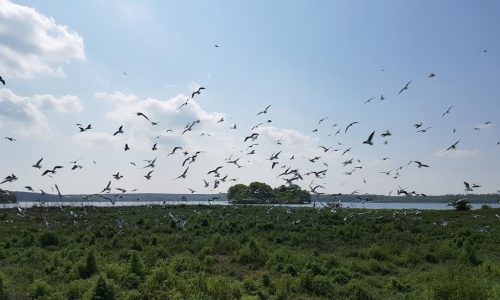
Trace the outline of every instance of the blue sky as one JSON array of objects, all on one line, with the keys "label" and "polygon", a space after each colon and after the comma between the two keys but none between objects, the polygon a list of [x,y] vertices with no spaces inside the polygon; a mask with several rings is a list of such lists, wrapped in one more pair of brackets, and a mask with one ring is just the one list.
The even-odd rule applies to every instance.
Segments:
[{"label": "blue sky", "polygon": [[[464,181],[479,183],[478,194],[499,191],[500,155],[498,120],[500,102],[495,88],[500,79],[499,2],[483,1],[479,4],[468,1],[313,1],[275,1],[77,1],[0,1],[0,74],[7,82],[0,95],[0,135],[16,137],[16,142],[1,141],[0,146],[5,157],[0,160],[1,177],[15,173],[20,180],[0,187],[21,190],[27,185],[48,190],[56,183],[67,193],[88,193],[100,191],[118,170],[126,176],[112,185],[144,192],[186,192],[189,186],[199,192],[223,192],[233,183],[224,183],[216,190],[203,188],[203,179],[213,182],[207,171],[224,164],[223,173],[244,183],[262,179],[274,186],[285,182],[275,177],[289,166],[303,171],[320,170],[328,163],[327,177],[321,178],[306,177],[300,184],[305,188],[312,182],[324,185],[327,193],[348,193],[356,189],[369,193],[387,194],[399,185],[426,194],[462,193]],[[183,155],[166,157],[174,146],[183,146],[188,152],[205,151],[190,167],[188,179],[171,181],[185,170],[181,166]],[[268,119],[273,120],[256,130],[261,134],[255,156],[247,156],[243,138],[251,133],[249,128]],[[43,177],[31,165],[44,156],[44,168],[59,164],[66,167],[51,178]],[[146,182],[142,159],[159,158],[152,180]],[[161,125],[153,127],[131,113],[140,109],[156,119]],[[343,167],[341,162],[351,158],[360,159],[362,167],[349,176],[342,174],[352,170],[351,166]],[[200,86],[207,87],[179,112],[175,108]],[[179,132],[185,124],[200,118],[201,125],[185,135]],[[223,162],[231,154],[240,159],[245,168],[238,169]],[[281,149],[282,156],[276,169],[271,170],[268,157]],[[396,180],[378,173],[405,166]],[[416,133],[412,124],[420,122],[432,127],[426,134]],[[344,134],[327,136],[354,121],[360,122]],[[71,171],[68,162],[81,157],[82,170]],[[76,122],[94,125],[91,131],[79,134]],[[361,144],[374,129],[376,133],[374,147]],[[412,159],[431,165],[428,169],[406,164]],[[442,150],[460,139],[457,150],[441,154]],[[386,129],[393,133],[386,146],[380,136]],[[337,152],[323,153],[318,145],[342,149]],[[111,134],[124,124],[125,135],[113,138]],[[271,107],[267,116],[255,116],[270,103]],[[311,164],[304,157],[322,156],[317,163]],[[398,91],[411,79],[410,87],[399,96]],[[122,147],[128,142],[133,150],[125,153]],[[150,151],[153,142],[158,142],[158,151]],[[441,118],[442,113],[451,106],[451,113]],[[174,128],[174,134],[165,133],[166,128]],[[339,153],[350,147],[351,151],[343,156]],[[376,98],[366,105],[362,102],[372,97]],[[317,120],[329,116],[320,126]],[[236,122],[238,130],[228,129]],[[297,160],[288,161],[295,153]],[[216,123],[223,116],[224,122]]]}]

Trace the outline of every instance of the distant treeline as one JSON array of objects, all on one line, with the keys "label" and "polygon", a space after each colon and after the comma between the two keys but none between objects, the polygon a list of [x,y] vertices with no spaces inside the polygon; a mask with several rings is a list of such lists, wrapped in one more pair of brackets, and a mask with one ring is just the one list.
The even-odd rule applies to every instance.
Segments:
[{"label": "distant treeline", "polygon": [[2,191],[0,194],[0,203],[13,203],[17,201],[16,199],[16,195],[14,192]]},{"label": "distant treeline", "polygon": [[[369,201],[383,203],[391,202],[394,203],[446,203],[463,198],[467,198],[470,203],[497,203],[500,199],[500,195],[496,194],[472,194],[466,195],[462,194],[452,195],[428,196],[412,196],[408,197],[404,196],[393,196],[366,194],[351,195],[347,194],[333,196],[329,194],[319,196],[311,195],[312,201],[331,202],[356,202]],[[228,201],[227,193],[213,194],[171,194],[149,193],[126,193],[124,194],[110,194],[104,195],[119,201],[180,201],[185,198],[189,201],[207,201],[217,195],[219,201]],[[95,196],[87,200],[83,199],[84,195],[65,195],[61,200],[57,195],[49,194],[42,195],[41,193],[17,192],[13,192],[6,198],[12,200],[5,200],[3,194],[1,194],[0,203],[16,201],[22,202],[31,201],[42,201],[46,202],[57,201],[73,201],[77,202],[88,201],[106,201],[106,200]],[[277,200],[283,202],[291,203],[290,200],[295,196],[285,193],[281,193]]]},{"label": "distant treeline", "polygon": [[227,196],[228,200],[234,203],[243,204],[271,204],[275,203],[290,204],[306,204],[311,202],[311,197],[308,191],[303,190],[297,185],[292,184],[287,186],[282,185],[274,189],[265,183],[257,182],[251,182],[248,186],[243,184],[237,184],[229,188]]}]

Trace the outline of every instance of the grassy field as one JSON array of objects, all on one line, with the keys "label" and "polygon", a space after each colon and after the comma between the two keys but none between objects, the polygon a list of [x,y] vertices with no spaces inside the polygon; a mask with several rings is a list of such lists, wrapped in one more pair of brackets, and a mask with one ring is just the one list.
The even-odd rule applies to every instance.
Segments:
[{"label": "grassy field", "polygon": [[444,211],[415,211],[348,210],[335,212],[329,210],[293,209],[261,207],[156,206],[127,208],[100,208],[30,209],[20,214],[17,210],[0,210],[0,299],[332,299],[500,299],[500,221],[498,208],[466,212]]}]

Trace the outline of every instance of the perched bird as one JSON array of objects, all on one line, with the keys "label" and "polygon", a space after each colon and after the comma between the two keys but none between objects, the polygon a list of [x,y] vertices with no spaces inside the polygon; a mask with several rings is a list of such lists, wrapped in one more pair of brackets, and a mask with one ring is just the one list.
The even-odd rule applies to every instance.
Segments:
[{"label": "perched bird", "polygon": [[403,91],[408,89],[408,87],[412,81],[411,79],[398,93],[398,95],[402,93]]},{"label": "perched bird", "polygon": [[373,139],[375,132],[374,130],[369,136],[367,140],[362,142],[364,143],[363,144],[373,145]]}]

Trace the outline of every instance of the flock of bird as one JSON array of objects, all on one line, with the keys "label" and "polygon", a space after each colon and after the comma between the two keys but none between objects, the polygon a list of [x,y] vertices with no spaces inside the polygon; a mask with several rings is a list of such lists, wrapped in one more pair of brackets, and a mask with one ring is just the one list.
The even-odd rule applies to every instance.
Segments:
[{"label": "flock of bird", "polygon": [[[276,174],[279,179],[283,180],[283,184],[298,184],[307,187],[310,193],[314,195],[323,195],[325,188],[324,183],[317,183],[318,180],[324,180],[329,170],[329,164],[322,160],[322,155],[327,153],[338,152],[341,158],[345,158],[341,163],[344,169],[343,176],[350,176],[364,168],[361,159],[350,155],[353,145],[346,145],[337,141],[337,148],[318,145],[318,154],[312,157],[304,157],[310,164],[310,169],[305,171],[294,167],[294,162],[299,155],[292,155],[286,158],[282,154],[285,148],[269,154],[267,159],[271,170],[279,170]],[[232,165],[238,169],[245,168],[244,161],[250,162],[250,158],[255,155],[260,145],[259,140],[261,136],[258,129],[266,123],[272,123],[271,119],[261,120],[250,129],[249,133],[243,137],[244,148],[231,154],[219,165],[212,169],[208,170],[200,182],[200,187],[213,193],[220,192],[220,184],[228,182],[238,182],[239,178],[229,177],[228,165]],[[98,197],[109,200],[113,203],[123,194],[130,192],[135,192],[139,189],[128,191],[121,187],[112,187],[125,176],[118,171],[103,183],[104,189],[88,195],[87,199]],[[192,166],[205,151],[201,150],[190,152],[180,145],[174,147],[166,154],[167,158],[178,154],[183,157],[178,176],[171,179],[176,180],[186,179]],[[413,165],[419,168],[430,168],[430,164],[420,161],[412,160],[394,169],[377,172],[391,177],[395,180],[399,178],[403,169]],[[43,168],[43,156],[31,166],[41,171],[40,176],[47,176],[54,177],[58,171],[66,167],[62,164]],[[146,160],[142,167],[133,162],[129,163],[143,171],[145,180],[149,180],[153,177],[158,157]],[[342,134],[347,135],[350,129],[361,122],[353,120],[343,128],[336,123],[330,124],[330,128],[337,130],[328,135],[335,136]],[[398,185],[396,189],[389,192],[389,197],[393,194],[408,196],[425,196],[425,194],[409,190]],[[181,110],[190,105],[190,100],[201,96],[206,87],[199,87],[176,109]],[[184,135],[203,125],[199,119],[186,124],[179,134]],[[365,147],[372,147],[377,136],[376,131],[372,131],[365,140],[359,143]],[[133,114],[154,126],[159,126],[160,122],[152,120],[146,113],[137,111]],[[433,127],[418,122],[412,125],[415,129],[417,134],[424,134]],[[78,133],[82,134],[93,129],[92,124],[76,123]],[[464,192],[470,192],[482,187],[477,183],[469,183],[464,181]],[[273,105],[267,105],[264,109],[256,113],[256,118],[261,118],[269,115]],[[0,183],[2,185],[17,181],[18,177],[12,173],[4,178]],[[111,136],[123,135],[127,129],[124,125],[120,124]],[[400,95],[412,87],[413,80],[409,80],[396,94]],[[70,170],[84,169],[79,160],[70,162]],[[389,129],[379,135],[386,145],[392,133]],[[462,139],[458,139],[442,152],[455,151]],[[355,190],[350,195],[356,195],[361,200],[369,202],[370,198],[363,198],[360,190]],[[450,106],[442,113],[441,119],[451,114],[454,106]],[[324,117],[317,121],[318,126],[328,121],[330,117]],[[134,146],[124,143],[122,151],[129,151]],[[32,186],[26,184],[25,189],[31,192],[36,192]],[[55,183],[54,187],[59,197],[64,197]],[[5,140],[9,142],[16,142],[16,138],[7,136]],[[158,151],[158,143],[154,142],[151,151]],[[198,192],[192,187],[188,187],[189,194]],[[367,104],[376,99],[372,97],[362,103]],[[431,73],[426,77],[431,78],[436,77],[436,73]],[[227,121],[222,118],[215,123],[219,124]],[[43,197],[46,193],[43,189],[38,189]],[[5,80],[0,76],[0,82],[6,86]],[[378,101],[385,101],[385,96],[381,95]],[[236,130],[238,125],[234,124],[229,129]],[[166,128],[165,132],[173,133],[173,129]],[[283,141],[277,140],[276,145],[281,146]],[[483,125],[491,125],[492,121],[486,121]],[[316,128],[311,131],[316,134],[320,129]],[[330,196],[335,197],[343,194],[337,193]],[[215,200],[219,198],[215,196],[207,200]],[[473,130],[482,130],[478,126]],[[389,160],[385,156],[382,161]],[[364,176],[362,182],[367,183]],[[7,192],[1,188],[0,192]]]}]

